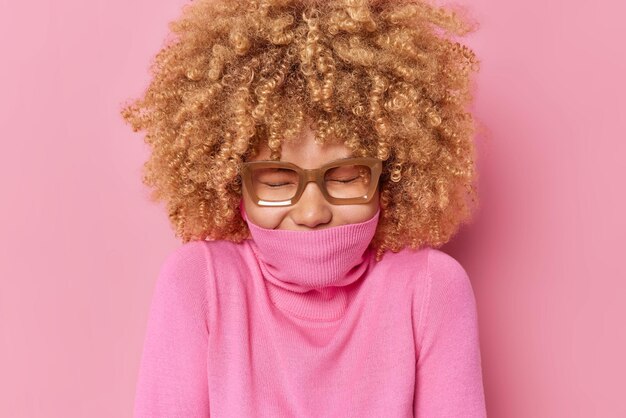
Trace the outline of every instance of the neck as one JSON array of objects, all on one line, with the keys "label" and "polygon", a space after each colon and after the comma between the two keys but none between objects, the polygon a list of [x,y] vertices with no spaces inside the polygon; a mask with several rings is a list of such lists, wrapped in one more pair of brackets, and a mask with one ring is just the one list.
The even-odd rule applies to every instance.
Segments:
[{"label": "neck", "polygon": [[372,261],[374,251],[369,245],[376,230],[380,210],[372,218],[360,223],[342,225],[319,230],[309,231],[276,230],[263,228],[251,222],[244,216],[249,226],[252,238],[249,242],[259,264],[273,302],[279,307],[302,317],[321,320],[329,320],[341,317],[347,306],[350,292],[365,275]]}]

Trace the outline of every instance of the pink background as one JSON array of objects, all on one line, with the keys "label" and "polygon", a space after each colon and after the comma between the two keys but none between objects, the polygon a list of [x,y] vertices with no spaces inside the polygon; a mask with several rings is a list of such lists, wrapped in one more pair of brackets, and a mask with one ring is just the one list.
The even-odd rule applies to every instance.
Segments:
[{"label": "pink background", "polygon": [[[12,2],[0,1],[0,125],[3,133],[0,172],[2,239],[0,243],[0,417],[125,417],[131,414],[137,370],[154,281],[163,258],[177,245],[162,206],[150,204],[139,171],[148,151],[141,138],[123,124],[118,112],[123,100],[141,93],[148,78],[148,64],[166,36],[167,22],[177,16],[183,1],[60,1]],[[626,9],[622,1],[466,1],[482,28],[468,39],[482,60],[474,111],[485,127],[478,137],[482,206],[475,223],[465,229],[444,249],[463,263],[473,282],[479,310],[486,398],[490,417],[626,417],[624,377],[626,373],[626,294],[624,252],[626,202],[623,183],[626,75],[623,17]]]}]

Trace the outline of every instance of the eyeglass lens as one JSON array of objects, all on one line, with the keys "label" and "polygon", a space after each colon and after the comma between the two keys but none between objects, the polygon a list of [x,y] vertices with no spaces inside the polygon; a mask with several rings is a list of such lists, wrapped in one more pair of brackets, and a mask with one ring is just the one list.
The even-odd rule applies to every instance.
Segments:
[{"label": "eyeglass lens", "polygon": [[[294,198],[299,186],[300,176],[294,169],[279,167],[265,167],[263,168],[256,168],[251,171],[253,189],[258,198],[265,201],[285,201]],[[371,173],[370,167],[365,165],[351,164],[331,168],[325,172],[323,184],[328,194],[335,198],[358,198],[366,195],[370,187]]]}]

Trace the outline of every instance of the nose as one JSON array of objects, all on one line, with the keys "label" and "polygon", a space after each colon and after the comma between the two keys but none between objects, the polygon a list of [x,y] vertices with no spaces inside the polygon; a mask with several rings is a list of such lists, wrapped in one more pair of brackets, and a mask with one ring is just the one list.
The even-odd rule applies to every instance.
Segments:
[{"label": "nose", "polygon": [[332,212],[330,207],[319,187],[315,182],[309,182],[306,186],[298,202],[293,207],[291,214],[293,221],[300,226],[305,226],[309,228],[314,228],[329,223],[332,219]]}]

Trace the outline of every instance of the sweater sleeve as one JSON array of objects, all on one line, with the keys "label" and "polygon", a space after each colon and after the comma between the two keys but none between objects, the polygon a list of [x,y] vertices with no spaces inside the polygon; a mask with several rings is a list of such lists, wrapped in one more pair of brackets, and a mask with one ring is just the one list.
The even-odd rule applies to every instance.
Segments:
[{"label": "sweater sleeve", "polygon": [[427,282],[423,303],[414,305],[420,307],[416,338],[417,354],[415,395],[414,402],[414,417],[443,418],[458,417],[469,418],[486,417],[486,409],[483,388],[476,303],[471,283],[465,270],[453,257],[437,249],[429,249],[428,261]]},{"label": "sweater sleeve", "polygon": [[207,366],[208,327],[206,301],[206,283],[207,269],[205,251],[202,242],[193,241],[184,244],[169,255],[162,266],[155,285],[149,313],[135,396],[134,418],[182,418],[209,417]]}]

